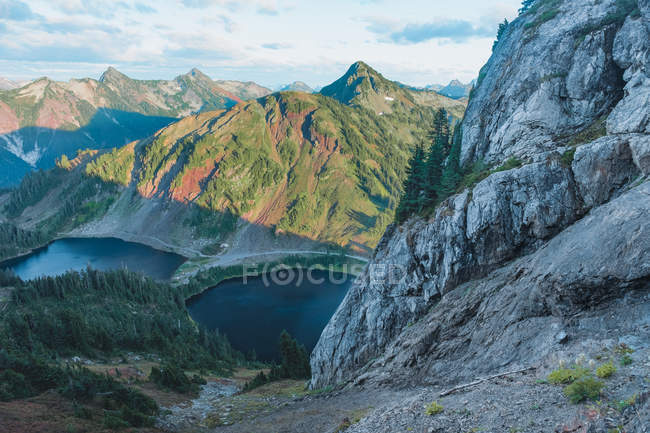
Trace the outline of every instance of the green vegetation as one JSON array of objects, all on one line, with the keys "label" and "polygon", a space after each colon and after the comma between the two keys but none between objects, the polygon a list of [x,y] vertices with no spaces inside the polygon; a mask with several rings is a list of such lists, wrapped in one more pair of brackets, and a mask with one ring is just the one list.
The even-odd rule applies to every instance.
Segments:
[{"label": "green vegetation", "polygon": [[581,144],[588,143],[607,135],[606,126],[606,117],[601,117],[583,130],[572,136],[568,138],[567,146],[575,147]]},{"label": "green vegetation", "polygon": [[635,405],[637,401],[639,395],[635,394],[626,399],[618,401],[616,405],[618,412],[622,412],[629,407],[631,407]]},{"label": "green vegetation", "polygon": [[561,0],[536,0],[534,1],[524,1],[520,10],[520,14],[525,14],[535,16],[534,20],[525,24],[524,28],[528,30],[528,37],[532,37],[535,31],[543,24],[556,17],[559,12],[559,7],[561,3]]},{"label": "green vegetation", "polygon": [[439,109],[435,115],[432,130],[429,136],[432,143],[427,151],[419,144],[409,160],[401,198],[397,208],[395,219],[399,224],[412,215],[433,207],[454,193],[461,180],[460,155],[462,136],[462,130],[460,124],[456,127],[452,138],[447,120],[447,112],[443,109]]},{"label": "green vegetation", "polygon": [[438,401],[434,401],[425,407],[425,414],[429,416],[437,415],[438,414],[444,411],[444,407],[437,402]]},{"label": "green vegetation", "polygon": [[472,187],[492,174],[521,167],[524,163],[516,157],[512,157],[496,168],[490,168],[482,161],[477,161],[463,169],[460,165],[460,155],[462,143],[462,125],[457,125],[450,140],[448,127],[439,122],[435,122],[431,136],[434,140],[427,153],[421,146],[417,146],[408,163],[407,174],[403,189],[403,193],[396,211],[395,221],[401,223],[414,214],[429,214],[443,201],[450,196],[464,189]]},{"label": "green vegetation", "polygon": [[575,156],[576,149],[575,147],[567,150],[563,153],[560,159],[561,163],[565,166],[567,167],[571,167],[573,161]]},{"label": "green vegetation", "polygon": [[0,273],[0,286],[13,285],[10,304],[0,322],[0,346],[18,353],[29,353],[46,358],[83,355],[93,358],[113,356],[126,351],[157,353],[165,360],[181,368],[192,369],[203,368],[227,374],[233,366],[244,361],[243,356],[231,348],[226,338],[218,333],[197,329],[185,310],[183,294],[170,286],[124,270],[104,272],[88,269],[80,273],[72,272],[56,277],[49,277],[23,282],[7,271]]},{"label": "green vegetation", "polygon": [[[363,262],[346,256],[347,250],[333,247],[332,249],[324,254],[316,254],[308,256],[304,256],[296,255],[288,256],[279,261],[251,264],[247,269],[248,275],[261,275],[262,272],[271,270],[279,266],[285,266],[289,268],[313,268],[321,267],[324,269],[328,269],[332,267],[344,273],[351,273],[353,267],[363,265]],[[241,277],[243,270],[242,266],[231,266],[227,267],[212,267],[197,273],[190,279],[188,283],[180,288],[187,297],[192,296],[227,279]]]},{"label": "green vegetation", "polygon": [[569,384],[590,374],[589,370],[585,368],[579,366],[575,366],[572,368],[561,368],[554,371],[550,373],[547,379],[549,383],[554,384]]},{"label": "green vegetation", "polygon": [[540,78],[540,83],[549,82],[556,79],[561,78],[565,78],[567,75],[567,73],[553,73],[551,74],[545,75],[541,77]]},{"label": "green vegetation", "polygon": [[586,400],[595,400],[599,398],[601,391],[604,386],[604,383],[593,378],[586,376],[587,377],[582,377],[569,385],[565,387],[563,391],[565,395],[572,403],[576,404]]},{"label": "green vegetation", "polygon": [[496,39],[493,44],[492,49],[492,51],[494,51],[498,45],[505,33],[509,25],[509,23],[507,19],[503,19],[505,20],[501,24],[500,22],[498,29]]},{"label": "green vegetation", "polygon": [[60,184],[66,172],[64,169],[55,168],[47,171],[40,170],[31,172],[24,177],[18,187],[13,189],[5,206],[5,210],[9,217],[18,217],[26,208],[35,204],[42,200],[49,191],[55,186]]},{"label": "green vegetation", "polygon": [[207,383],[204,379],[197,375],[194,375],[190,378],[185,374],[183,370],[176,365],[166,364],[160,368],[154,367],[151,369],[150,379],[162,388],[172,390],[179,393],[185,393],[198,392],[199,386]]},{"label": "green vegetation", "polygon": [[253,379],[245,384],[244,390],[248,391],[270,382],[285,379],[309,379],[311,376],[311,369],[309,361],[309,355],[304,346],[298,343],[287,331],[283,331],[280,336],[279,343],[279,347],[281,358],[281,363],[272,367],[268,376],[261,372]]},{"label": "green vegetation", "polygon": [[9,223],[0,223],[0,260],[15,256],[27,252],[32,249],[42,246],[48,242],[49,238],[43,233],[39,231],[31,231],[21,229]]},{"label": "green vegetation", "polygon": [[600,378],[607,378],[613,375],[617,370],[612,361],[609,361],[611,362],[602,365],[596,369],[596,375]]},{"label": "green vegetation", "polygon": [[0,352],[0,401],[8,401],[32,396],[50,390],[57,390],[60,394],[76,403],[76,413],[90,417],[92,413],[79,404],[100,404],[104,409],[106,426],[110,428],[117,427],[142,427],[153,426],[154,417],[158,412],[158,406],[153,400],[137,391],[125,387],[108,376],[99,375],[84,368],[74,367],[61,367],[29,353],[13,353],[4,348]]},{"label": "green vegetation", "polygon": [[120,149],[113,149],[110,153],[102,155],[93,161],[89,162],[86,166],[85,171],[87,175],[99,177],[105,182],[111,182],[126,186],[130,181],[135,159],[131,146],[126,146]]},{"label": "green vegetation", "polygon": [[63,154],[56,162],[56,165],[61,168],[66,170],[70,170],[72,167],[72,165],[67,156],[68,155]]},{"label": "green vegetation", "polygon": [[621,361],[620,362],[621,366],[627,366],[633,363],[633,361],[631,357],[628,355],[626,354],[621,357]]},{"label": "green vegetation", "polygon": [[155,354],[163,361],[160,368],[152,367],[151,380],[162,388],[184,393],[197,391],[198,385],[205,383],[200,376],[186,376],[182,369],[197,369],[211,371],[217,374],[229,374],[234,366],[246,364],[244,356],[233,350],[224,336],[197,327],[188,316],[182,291],[127,271],[100,272],[89,269],[82,272],[70,272],[58,277],[46,277],[24,282],[8,271],[0,271],[0,287],[14,287],[0,321],[0,401],[30,397],[49,390],[57,390],[62,396],[75,402],[75,413],[83,417],[92,417],[94,412],[83,405],[103,408],[105,426],[109,428],[140,427],[153,426],[153,417],[159,412],[156,403],[148,397],[117,382],[109,376],[95,373],[83,368],[67,366],[66,358],[84,356],[94,359],[106,359],[132,352]]}]

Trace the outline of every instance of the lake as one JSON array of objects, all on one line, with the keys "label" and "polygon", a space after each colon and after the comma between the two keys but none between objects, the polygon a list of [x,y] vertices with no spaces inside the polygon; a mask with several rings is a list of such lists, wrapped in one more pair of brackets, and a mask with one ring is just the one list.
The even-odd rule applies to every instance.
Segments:
[{"label": "lake", "polygon": [[290,284],[283,283],[284,278],[269,278],[269,273],[262,277],[248,278],[246,282],[241,278],[227,280],[188,301],[187,306],[191,316],[194,320],[210,329],[218,329],[227,335],[234,348],[248,354],[253,348],[260,360],[279,360],[278,342],[281,331],[286,330],[311,352],[323,329],[344,297],[353,281],[353,276],[337,273],[331,274],[327,271],[313,270],[311,274],[313,278],[309,279],[304,271],[302,281],[298,278],[292,279]]},{"label": "lake", "polygon": [[132,271],[140,272],[157,280],[168,280],[180,265],[184,262],[185,258],[177,254],[160,251],[145,245],[112,238],[64,238],[56,241],[27,255],[0,263],[0,268],[10,268],[20,277],[24,280],[32,279],[41,276],[50,276],[59,275],[71,270],[81,270],[90,265],[93,269],[104,270],[126,268]]}]

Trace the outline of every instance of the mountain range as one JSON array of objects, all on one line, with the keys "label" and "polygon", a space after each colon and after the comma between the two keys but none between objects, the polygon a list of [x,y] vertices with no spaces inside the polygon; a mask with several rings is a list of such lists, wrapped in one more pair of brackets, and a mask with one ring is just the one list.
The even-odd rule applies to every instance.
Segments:
[{"label": "mountain range", "polygon": [[295,91],[309,93],[314,93],[315,90],[313,89],[305,83],[301,81],[295,81],[295,82],[279,87],[279,91]]},{"label": "mountain range", "polygon": [[111,67],[104,72],[99,80],[86,78],[60,82],[42,78],[21,87],[0,92],[0,158],[6,165],[6,170],[0,178],[0,186],[14,184],[27,172],[33,168],[48,168],[53,166],[54,160],[64,154],[72,157],[77,150],[87,148],[98,149],[120,145],[151,135],[157,130],[181,117],[198,112],[231,107],[242,101],[272,93],[271,91],[255,84],[232,81],[215,82],[196,69],[170,80],[134,80]]},{"label": "mountain range", "polygon": [[471,90],[475,84],[475,79],[466,84],[463,83],[458,80],[453,80],[445,86],[441,85],[431,85],[426,87],[426,89],[433,90],[444,96],[454,99],[468,98]]},{"label": "mountain range", "polygon": [[[224,108],[191,115],[170,124],[150,135],[109,151],[82,154],[72,162],[60,161],[60,166],[71,174],[57,178],[68,195],[84,186],[88,176],[119,187],[108,195],[113,204],[81,226],[61,218],[56,219],[56,231],[82,230],[86,233],[114,234],[117,229],[129,232],[126,237],[162,237],[165,243],[211,252],[224,243],[250,249],[252,243],[240,240],[251,230],[302,239],[306,242],[333,243],[368,254],[392,219],[408,156],[414,145],[425,140],[437,109],[447,108],[450,124],[459,121],[464,111],[464,104],[432,92],[416,92],[402,87],[384,77],[365,63],[357,62],[338,80],[317,94],[301,92],[280,92]],[[98,83],[123,89],[134,85],[122,75],[109,70]],[[30,217],[52,228],[52,221],[47,222],[59,205],[51,205],[41,214]],[[185,82],[211,83],[201,73],[193,71],[187,76],[178,77]],[[96,196],[82,198],[96,203],[108,199],[104,191]],[[254,240],[256,246],[263,245],[259,232]],[[232,226],[233,218],[238,221],[236,230]],[[160,211],[170,207],[174,212]]]}]

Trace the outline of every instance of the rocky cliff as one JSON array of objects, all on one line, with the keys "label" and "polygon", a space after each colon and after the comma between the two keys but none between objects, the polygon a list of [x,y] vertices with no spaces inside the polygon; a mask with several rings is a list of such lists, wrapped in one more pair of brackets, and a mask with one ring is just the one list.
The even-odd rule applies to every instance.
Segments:
[{"label": "rocky cliff", "polygon": [[[650,168],[649,103],[649,64],[650,1],[541,0],[509,26],[480,75],[463,122],[462,158],[467,167],[478,160],[495,165],[516,156],[524,165],[508,171],[499,171],[442,203],[431,218],[415,217],[401,227],[389,226],[365,272],[359,277],[328,324],[312,354],[313,388],[351,381],[390,382],[396,384],[453,381],[512,365],[533,365],[548,359],[569,341],[588,340],[618,330],[623,333],[647,332],[650,248],[647,216],[650,212],[650,188],[646,181]],[[608,305],[623,297],[635,300],[626,317],[607,315]]]}]

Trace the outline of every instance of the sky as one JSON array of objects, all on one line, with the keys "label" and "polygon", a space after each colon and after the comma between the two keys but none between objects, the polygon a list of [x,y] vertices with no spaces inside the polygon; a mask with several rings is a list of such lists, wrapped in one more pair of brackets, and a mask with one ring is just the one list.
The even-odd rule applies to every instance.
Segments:
[{"label": "sky", "polygon": [[250,80],[274,89],[284,84],[300,80],[314,87],[326,85],[342,75],[353,62],[363,60],[388,78],[416,86],[448,82],[455,78],[467,83],[477,76],[480,68],[489,58],[499,22],[516,17],[520,0],[159,0],[0,0],[0,77],[18,80],[47,76],[59,80],[87,77],[98,78],[109,65],[134,78],[145,79],[170,79],[196,67],[214,79]]}]

